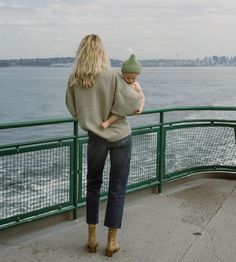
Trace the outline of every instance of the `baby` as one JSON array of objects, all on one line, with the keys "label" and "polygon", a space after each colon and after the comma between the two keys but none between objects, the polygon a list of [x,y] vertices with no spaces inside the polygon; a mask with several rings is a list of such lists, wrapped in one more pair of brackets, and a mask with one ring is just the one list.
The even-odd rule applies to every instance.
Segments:
[{"label": "baby", "polygon": [[[139,109],[134,113],[139,114],[141,114],[142,113],[145,101],[145,98],[140,85],[138,84],[137,79],[137,78],[141,71],[141,65],[136,59],[134,54],[132,54],[129,59],[125,61],[122,65],[121,70],[124,80],[140,95],[141,101],[141,105]],[[105,129],[109,127],[112,123],[118,119],[119,119],[119,116],[114,114],[110,114],[112,115],[105,121],[101,123],[101,127]]]}]

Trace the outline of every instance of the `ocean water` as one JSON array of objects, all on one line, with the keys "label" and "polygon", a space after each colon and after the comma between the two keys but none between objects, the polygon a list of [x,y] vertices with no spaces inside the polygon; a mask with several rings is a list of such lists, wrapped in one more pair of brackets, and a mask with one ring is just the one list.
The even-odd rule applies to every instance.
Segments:
[{"label": "ocean water", "polygon": [[[142,86],[146,99],[146,108],[155,108],[173,106],[200,105],[236,105],[236,94],[235,90],[236,78],[236,67],[207,67],[163,68],[158,67],[154,68],[143,68],[142,74],[139,77],[139,81]],[[68,76],[70,72],[71,68],[50,68],[18,67],[16,68],[0,68],[0,123],[16,121],[69,116],[64,102],[65,92]]]},{"label": "ocean water", "polygon": [[[69,179],[70,173],[68,148],[60,148],[51,150],[42,150],[9,156],[0,157],[0,219],[69,201]],[[144,68],[139,78],[146,100],[145,109],[165,107],[221,105],[236,106],[236,94],[235,90],[236,78],[236,67],[188,68]],[[4,123],[65,117],[70,117],[65,104],[65,92],[70,68],[0,68],[0,124]],[[207,131],[203,128],[197,127],[192,129],[190,134],[187,130],[175,130],[168,133],[166,149],[166,172],[169,173],[194,166],[211,165],[221,165],[236,166],[236,152],[234,132],[233,128],[210,127]],[[157,137],[155,133],[134,137],[134,148],[129,183],[134,183],[155,177],[156,161],[156,149]],[[22,128],[15,130],[0,130],[0,145],[29,140],[72,134],[72,124],[59,125],[61,126],[47,127]],[[236,119],[236,111],[230,113],[226,112],[214,112],[206,111],[202,112],[191,111],[167,113],[166,119],[190,119],[198,117],[208,117]],[[154,115],[129,117],[133,126],[149,123],[154,123],[158,121],[158,116]],[[83,197],[85,193],[85,186],[86,162],[83,162]],[[108,177],[104,176],[104,192],[107,188]],[[106,171],[110,167],[106,166]]]},{"label": "ocean water", "polygon": [[[146,99],[145,108],[147,109],[154,108],[180,106],[224,105],[236,106],[236,94],[235,90],[236,78],[236,67],[187,67],[181,68],[177,67],[169,68],[157,68],[144,68],[139,78]],[[65,104],[65,92],[70,68],[18,67],[14,68],[0,68],[0,123],[6,123],[20,121],[66,117],[70,117]],[[24,128],[8,132],[0,131],[0,144],[17,141],[18,139],[23,140],[39,138],[38,128]],[[48,137],[58,135],[62,135],[71,131],[67,124],[58,128],[56,125],[55,128],[40,127],[40,138]],[[194,118],[204,113],[204,117],[209,117],[209,112],[191,112],[187,112],[169,113],[167,117],[172,119],[181,118]],[[145,115],[140,117],[130,117],[131,125],[139,125],[143,123],[152,123],[157,120],[157,116],[149,116]],[[229,115],[225,112],[217,112],[217,117],[225,117]],[[234,114],[230,113],[229,118],[234,118]],[[114,69],[119,71],[119,67]]]}]

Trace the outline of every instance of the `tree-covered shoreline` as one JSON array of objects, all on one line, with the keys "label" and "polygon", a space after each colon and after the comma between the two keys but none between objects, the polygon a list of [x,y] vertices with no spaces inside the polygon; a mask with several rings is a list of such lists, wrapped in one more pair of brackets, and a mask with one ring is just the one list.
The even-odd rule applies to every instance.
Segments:
[{"label": "tree-covered shoreline", "polygon": [[[213,56],[209,57],[205,57],[201,59],[197,58],[198,59],[152,59],[140,60],[143,67],[183,67],[206,66],[236,66],[236,56],[232,57],[222,56]],[[0,67],[71,67],[74,62],[74,57],[54,57],[52,58],[44,58],[22,59],[10,59],[0,60]],[[120,67],[123,61],[118,59],[110,59],[112,67]]]}]

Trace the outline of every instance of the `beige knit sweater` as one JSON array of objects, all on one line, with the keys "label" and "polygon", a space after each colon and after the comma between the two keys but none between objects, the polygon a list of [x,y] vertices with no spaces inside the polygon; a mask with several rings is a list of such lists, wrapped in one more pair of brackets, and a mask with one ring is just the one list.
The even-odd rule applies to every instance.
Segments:
[{"label": "beige knit sweater", "polygon": [[[126,116],[131,115],[140,107],[140,97],[123,79],[119,72],[109,69],[107,69],[100,73],[96,80],[94,87],[86,88],[78,85],[70,86],[68,85],[66,93],[66,104],[69,111],[75,120],[77,119],[82,129],[89,131],[91,131],[97,135],[112,142],[117,141],[129,135],[131,132],[130,126]],[[108,118],[111,113],[117,114],[121,117],[106,129],[104,129],[99,125]]]}]

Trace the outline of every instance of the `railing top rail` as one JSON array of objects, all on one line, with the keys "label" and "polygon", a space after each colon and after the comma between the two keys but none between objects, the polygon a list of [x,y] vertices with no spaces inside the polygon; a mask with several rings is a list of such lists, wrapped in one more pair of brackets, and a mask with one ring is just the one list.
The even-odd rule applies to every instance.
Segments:
[{"label": "railing top rail", "polygon": [[236,111],[236,105],[235,107],[231,106],[182,106],[180,107],[170,107],[156,108],[144,110],[142,114],[146,114],[159,113],[164,112],[181,111],[190,111],[194,110],[195,111],[200,110],[204,110],[227,111]]},{"label": "railing top rail", "polygon": [[[151,108],[143,111],[142,114],[149,114],[160,113],[178,111],[190,111],[195,110],[193,111],[201,110],[230,111],[236,111],[236,107],[230,106],[183,106],[181,107],[171,107],[155,108]],[[25,127],[38,126],[43,125],[60,124],[65,123],[74,122],[74,119],[70,117],[66,118],[48,119],[39,119],[35,120],[18,122],[10,123],[4,123],[0,124],[0,129],[16,128]]]},{"label": "railing top rail", "polygon": [[17,128],[23,127],[27,127],[43,125],[60,124],[65,123],[74,122],[73,118],[59,118],[55,119],[39,119],[30,121],[26,121],[10,123],[6,123],[0,124],[0,129]]}]

